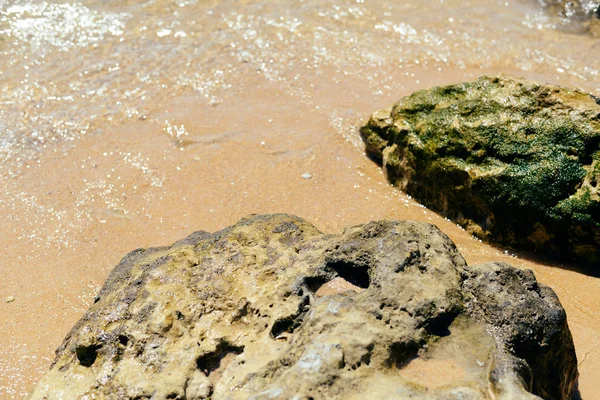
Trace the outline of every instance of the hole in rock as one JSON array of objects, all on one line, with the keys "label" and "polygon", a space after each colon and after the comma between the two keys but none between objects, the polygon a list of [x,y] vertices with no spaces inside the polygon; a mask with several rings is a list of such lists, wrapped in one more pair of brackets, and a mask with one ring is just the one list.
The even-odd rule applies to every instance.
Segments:
[{"label": "hole in rock", "polygon": [[439,315],[435,318],[428,324],[426,329],[430,334],[441,337],[445,337],[450,335],[451,333],[449,329],[450,326],[459,314],[455,312],[448,312]]},{"label": "hole in rock", "polygon": [[[584,154],[580,157],[580,161],[584,164],[591,164],[593,161],[593,155],[598,148],[600,144],[600,138],[593,136],[586,142],[585,147]],[[596,101],[600,106],[600,97]]]},{"label": "hole in rock", "polygon": [[85,367],[91,367],[94,363],[97,357],[97,353],[101,346],[102,345],[98,345],[93,344],[88,346],[77,346],[76,351],[76,355],[81,365]]},{"label": "hole in rock", "polygon": [[276,321],[273,325],[271,330],[271,334],[273,338],[277,338],[285,333],[292,333],[301,323],[291,316],[290,318],[282,319]]},{"label": "hole in rock", "polygon": [[119,343],[126,347],[128,343],[129,340],[127,336],[123,335],[119,335],[118,338]]},{"label": "hole in rock", "polygon": [[372,353],[374,348],[374,346],[373,344],[369,344],[367,347],[367,353],[361,357],[361,360],[364,364],[369,365],[370,365]]},{"label": "hole in rock", "polygon": [[370,284],[369,267],[365,265],[361,265],[346,261],[340,260],[328,261],[326,267],[335,271],[339,276],[353,285],[366,290]]},{"label": "hole in rock", "polygon": [[310,291],[314,293],[318,291],[320,287],[326,283],[327,283],[328,279],[324,277],[318,276],[314,276],[316,277],[305,277],[304,282]]},{"label": "hole in rock", "polygon": [[398,342],[394,343],[390,346],[388,362],[390,366],[394,366],[397,368],[402,368],[406,365],[416,357],[418,353],[419,347],[418,343],[412,341],[407,342]]},{"label": "hole in rock", "polygon": [[197,368],[205,374],[213,384],[216,384],[219,380],[227,367],[238,355],[242,354],[244,350],[244,346],[235,346],[225,341],[220,343],[215,351],[204,355],[197,359]]},{"label": "hole in rock", "polygon": [[370,365],[373,349],[374,348],[373,344],[369,344],[366,348],[367,352],[361,356],[360,360],[355,363],[355,364],[351,365],[348,371],[353,371],[358,369],[365,365],[367,366]]}]

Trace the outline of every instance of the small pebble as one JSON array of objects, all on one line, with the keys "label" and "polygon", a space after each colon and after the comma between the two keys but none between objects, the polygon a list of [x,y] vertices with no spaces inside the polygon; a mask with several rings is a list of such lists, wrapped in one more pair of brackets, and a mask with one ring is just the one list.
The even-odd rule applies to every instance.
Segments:
[{"label": "small pebble", "polygon": [[5,301],[6,303],[10,303],[14,301],[15,299],[15,297],[11,295],[11,296],[6,297]]},{"label": "small pebble", "polygon": [[304,173],[303,175],[302,173],[302,178],[305,179],[311,179],[312,177],[313,176],[309,173]]}]

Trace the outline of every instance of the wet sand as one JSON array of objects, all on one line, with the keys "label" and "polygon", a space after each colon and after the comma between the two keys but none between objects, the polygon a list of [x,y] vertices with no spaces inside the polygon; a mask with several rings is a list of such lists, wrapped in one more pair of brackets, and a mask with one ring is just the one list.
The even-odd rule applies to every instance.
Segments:
[{"label": "wet sand", "polygon": [[[213,62],[211,73],[195,66],[204,76],[186,85],[175,85],[168,75],[156,79],[166,85],[164,97],[147,85],[148,98],[126,101],[127,80],[144,66],[132,60],[120,69],[131,69],[116,81],[125,87],[117,97],[109,91],[103,97],[109,111],[91,119],[95,105],[102,104],[102,97],[90,99],[85,107],[65,101],[49,106],[54,113],[54,132],[59,131],[56,114],[63,113],[66,119],[86,125],[86,132],[39,146],[32,153],[29,146],[3,159],[0,201],[0,231],[6,248],[0,255],[0,398],[21,398],[46,371],[63,337],[87,308],[110,271],[126,253],[136,248],[167,245],[197,230],[216,231],[251,213],[285,212],[303,217],[325,232],[338,232],[346,226],[381,219],[409,219],[436,224],[455,242],[468,262],[503,261],[534,271],[538,280],[554,288],[566,310],[579,361],[581,396],[591,400],[600,390],[600,280],[572,270],[513,255],[475,240],[463,230],[387,184],[381,170],[364,155],[357,128],[374,111],[417,89],[474,79],[482,74],[511,73],[554,83],[579,86],[600,96],[593,79],[596,64],[580,50],[593,48],[594,43],[583,38],[544,31],[544,35],[555,35],[544,50],[552,54],[552,46],[581,46],[565,50],[564,60],[547,60],[527,69],[523,65],[537,60],[521,58],[526,48],[513,49],[514,60],[485,54],[466,66],[456,62],[477,52],[456,49],[455,61],[443,62],[426,53],[425,32],[419,30],[417,46],[402,42],[404,50],[420,62],[405,61],[401,68],[386,56],[385,44],[373,49],[372,66],[365,54],[355,58],[341,59],[345,43],[325,42],[333,56],[302,64],[302,49],[311,57],[322,51],[295,42],[269,51],[255,43],[244,60],[213,49],[198,57]],[[339,24],[330,12],[332,23],[355,32],[368,31],[376,18],[367,13],[355,18],[348,13]],[[29,113],[21,116],[27,128],[37,127],[35,99],[24,97],[14,103]],[[569,74],[556,73],[554,62],[568,60],[578,49],[581,55]],[[164,74],[175,74],[186,68],[183,62],[174,67],[162,64]],[[115,49],[107,46],[88,50],[91,59]],[[18,73],[11,71],[4,74],[18,91]],[[43,64],[37,72],[41,83],[49,67]],[[269,70],[269,58],[279,51],[282,55]],[[117,85],[106,71],[99,76],[111,85]],[[285,65],[289,60],[297,60],[303,71]],[[290,34],[290,29],[278,27],[275,33]],[[7,304],[3,299],[12,295],[16,300]],[[341,12],[354,6],[344,3]]]},{"label": "wet sand", "polygon": [[[120,127],[121,132],[107,140],[85,139],[69,152],[44,154],[41,162],[30,166],[30,173],[37,177],[37,182],[27,182],[28,176],[23,176],[19,185],[32,184],[40,195],[45,194],[56,205],[77,203],[81,187],[105,178],[117,187],[120,181],[129,189],[120,196],[123,209],[140,211],[124,214],[102,203],[103,189],[90,192],[85,204],[93,203],[96,222],[82,229],[73,245],[62,249],[47,245],[54,228],[71,223],[68,215],[60,221],[44,221],[35,238],[17,239],[10,232],[18,229],[19,219],[3,214],[3,233],[10,247],[0,257],[6,276],[0,296],[15,295],[16,302],[0,304],[2,375],[3,395],[22,394],[47,370],[54,349],[83,312],[112,268],[125,253],[135,248],[169,244],[198,229],[215,231],[250,213],[286,212],[304,217],[326,232],[338,232],[345,226],[381,219],[411,219],[435,224],[452,238],[468,262],[505,261],[520,267],[533,269],[538,279],[556,290],[567,312],[580,362],[580,389],[584,398],[600,389],[595,377],[600,366],[600,322],[597,305],[600,300],[600,280],[578,273],[512,257],[497,249],[476,240],[454,224],[421,206],[387,183],[378,167],[365,157],[359,148],[335,132],[326,117],[300,104],[290,109],[286,92],[262,86],[261,92],[270,102],[252,104],[249,99],[239,96],[216,107],[199,103],[188,97],[165,109],[160,116]],[[151,178],[139,170],[118,162],[128,153],[141,153],[159,161],[147,165],[163,184],[153,188]],[[188,130],[190,144],[181,147],[162,130],[161,121],[167,115]],[[149,193],[156,193],[156,199],[149,205],[142,199]],[[365,100],[365,115],[372,108]],[[303,179],[303,173],[311,173],[312,179]],[[48,162],[55,167],[50,170],[44,167]],[[17,212],[27,216],[27,208]]]}]

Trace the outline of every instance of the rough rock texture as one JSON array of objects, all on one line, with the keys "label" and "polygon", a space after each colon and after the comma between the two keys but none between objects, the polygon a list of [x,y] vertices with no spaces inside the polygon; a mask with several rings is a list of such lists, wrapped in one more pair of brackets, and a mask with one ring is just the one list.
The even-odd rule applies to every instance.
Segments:
[{"label": "rough rock texture", "polygon": [[284,215],[251,216],[217,233],[198,232],[169,247],[137,250],[127,255],[112,272],[93,305],[65,338],[49,371],[30,395],[31,399],[90,398],[123,399],[365,399],[413,398],[432,399],[507,399],[530,398],[571,399],[577,379],[576,358],[564,311],[552,290],[537,283],[531,271],[522,271],[505,264],[485,264],[468,267],[452,242],[434,226],[413,222],[379,221],[349,228],[339,235],[325,235],[300,218]]},{"label": "rough rock texture", "polygon": [[559,18],[560,24],[571,29],[587,31],[595,37],[600,37],[600,2],[596,0],[538,0],[541,5],[548,10],[550,14]]},{"label": "rough rock texture", "polygon": [[478,81],[420,91],[401,99],[390,109],[377,111],[360,131],[369,154],[382,163],[389,181],[428,206],[456,221],[477,237],[511,246],[577,258],[593,264],[600,263],[600,205],[598,189],[600,177],[600,100],[583,92],[507,77],[481,77]]}]

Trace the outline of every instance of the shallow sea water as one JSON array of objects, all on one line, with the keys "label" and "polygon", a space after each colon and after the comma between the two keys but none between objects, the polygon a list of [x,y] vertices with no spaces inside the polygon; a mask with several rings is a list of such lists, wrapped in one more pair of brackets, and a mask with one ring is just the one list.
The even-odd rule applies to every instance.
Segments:
[{"label": "shallow sea water", "polygon": [[558,268],[526,255],[515,256],[476,241],[458,227],[388,185],[378,168],[364,156],[357,128],[375,111],[418,89],[503,73],[579,88],[600,96],[600,41],[546,15],[537,1],[469,1],[447,0],[403,1],[363,0],[348,1],[186,0],[58,1],[0,0],[0,233],[5,244],[0,260],[0,399],[21,398],[44,373],[63,337],[88,307],[101,284],[119,259],[134,248],[169,244],[198,229],[215,231],[250,213],[287,212],[302,216],[324,231],[335,232],[348,225],[381,218],[413,219],[436,224],[455,241],[468,262],[508,261],[520,267],[533,268],[539,280],[553,287],[567,310],[580,361],[580,387],[582,398],[592,398],[600,389],[600,317],[600,280],[566,268]]}]

